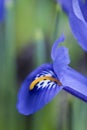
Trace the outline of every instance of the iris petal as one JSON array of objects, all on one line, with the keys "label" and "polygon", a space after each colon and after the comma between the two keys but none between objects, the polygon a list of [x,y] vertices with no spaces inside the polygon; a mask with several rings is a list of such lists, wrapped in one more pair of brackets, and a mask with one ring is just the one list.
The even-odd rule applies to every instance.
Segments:
[{"label": "iris petal", "polygon": [[51,53],[51,57],[54,61],[56,56],[56,55],[58,51],[57,48],[58,50],[58,45],[65,40],[65,39],[64,35],[61,35],[61,37],[55,41],[52,47]]},{"label": "iris petal", "polygon": [[[77,40],[80,46],[86,51],[87,51],[87,23],[85,19],[84,15],[81,8],[82,6],[80,5],[83,5],[81,1],[77,0],[78,1],[72,0],[73,7],[73,11],[72,12],[69,16],[70,24],[72,31],[72,32],[74,36]],[[87,2],[86,3],[87,5]]]},{"label": "iris petal", "polygon": [[37,74],[44,70],[49,70],[53,71],[52,66],[52,64],[45,64],[41,66],[31,73],[26,79],[23,83],[18,94],[18,99],[17,108],[20,113],[26,115],[32,114],[40,109],[53,99],[55,95],[59,93],[60,91],[61,89],[62,91],[63,86],[58,86],[56,83],[53,88],[53,86],[49,88],[49,86],[38,88],[40,89],[36,89],[36,88],[32,90],[29,90],[29,86],[33,80],[33,79],[36,75]]},{"label": "iris petal", "polygon": [[76,0],[72,0],[73,10],[73,11],[77,18],[83,21],[84,23],[85,21],[80,7],[80,1]]},{"label": "iris petal", "polygon": [[81,47],[86,51],[87,51],[87,0],[86,1],[80,0],[58,0],[58,1],[64,10],[67,14],[68,15],[71,28],[73,34],[76,39]]},{"label": "iris petal", "polygon": [[87,102],[87,78],[83,76],[79,73],[73,69],[69,67],[68,66],[67,72],[66,70],[63,74],[63,76],[61,80],[61,81],[64,86],[67,86],[65,87],[64,88],[64,89],[72,94],[77,97],[82,99],[83,100]]},{"label": "iris petal", "polygon": [[73,14],[71,14],[69,18],[70,22],[70,27],[71,25],[72,32],[74,36],[77,40],[82,48],[86,51],[87,51],[87,26],[84,22],[80,20]]},{"label": "iris petal", "polygon": [[79,73],[68,66],[68,65],[70,62],[68,51],[69,50],[65,47],[61,47],[57,49],[59,50],[58,51],[54,62],[53,63],[53,67],[55,74],[56,72],[57,77],[60,81],[64,87],[63,89],[77,97],[87,102],[87,78],[86,78]]},{"label": "iris petal", "polygon": [[87,23],[87,0],[84,1],[86,2],[84,2],[81,0],[79,2],[80,6],[83,16]]},{"label": "iris petal", "polygon": [[67,70],[68,65],[70,62],[69,54],[68,53],[68,49],[65,47],[61,47],[59,48],[58,49],[57,54],[54,62],[53,63],[53,67],[56,74],[60,81],[61,79],[62,75],[63,77],[63,73],[66,69]]}]

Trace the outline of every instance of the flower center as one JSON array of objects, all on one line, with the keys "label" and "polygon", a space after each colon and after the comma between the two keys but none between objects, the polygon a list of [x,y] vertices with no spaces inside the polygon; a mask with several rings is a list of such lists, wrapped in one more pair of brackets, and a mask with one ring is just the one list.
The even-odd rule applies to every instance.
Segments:
[{"label": "flower center", "polygon": [[60,86],[62,86],[62,83],[58,80],[52,77],[48,76],[45,76],[41,77],[33,81],[30,86],[29,89],[32,90],[37,83],[44,80],[49,80],[55,82]]},{"label": "flower center", "polygon": [[55,73],[54,72],[50,70],[45,70],[47,71],[42,71],[41,73],[37,74],[32,83],[30,84],[29,89],[30,90],[34,89],[36,86],[37,89],[42,88],[49,88],[54,87],[55,89],[55,86],[59,85],[57,86],[62,86],[62,84],[56,77]]}]

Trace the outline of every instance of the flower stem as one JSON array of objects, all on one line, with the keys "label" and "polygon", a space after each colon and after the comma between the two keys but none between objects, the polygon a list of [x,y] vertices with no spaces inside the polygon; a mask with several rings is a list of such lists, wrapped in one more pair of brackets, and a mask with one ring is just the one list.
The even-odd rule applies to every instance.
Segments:
[{"label": "flower stem", "polygon": [[53,41],[54,42],[57,36],[58,32],[59,19],[59,7],[57,3],[56,5],[56,16],[54,28]]}]

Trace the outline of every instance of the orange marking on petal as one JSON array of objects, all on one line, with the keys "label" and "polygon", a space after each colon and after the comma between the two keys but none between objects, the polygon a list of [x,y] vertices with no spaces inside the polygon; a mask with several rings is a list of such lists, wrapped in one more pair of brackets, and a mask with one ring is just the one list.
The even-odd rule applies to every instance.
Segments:
[{"label": "orange marking on petal", "polygon": [[48,76],[42,76],[44,77],[39,77],[39,78],[34,80],[30,85],[29,89],[32,90],[37,83],[43,80],[50,80],[57,83],[59,86],[62,86],[62,83],[58,80],[52,77]]}]

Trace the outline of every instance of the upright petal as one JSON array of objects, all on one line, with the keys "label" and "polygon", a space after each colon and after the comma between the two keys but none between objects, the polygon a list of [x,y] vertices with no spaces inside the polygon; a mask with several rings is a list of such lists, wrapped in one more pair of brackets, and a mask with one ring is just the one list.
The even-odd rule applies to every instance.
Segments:
[{"label": "upright petal", "polygon": [[64,87],[63,89],[77,97],[87,102],[87,78],[83,76],[79,73],[68,66],[68,65],[70,62],[68,51],[69,50],[65,47],[61,47],[57,49],[57,53],[54,61],[53,62],[53,67],[55,74],[56,72],[57,77]]},{"label": "upright petal", "polygon": [[[44,75],[50,75],[54,77],[55,77],[55,75],[52,68],[52,64],[45,64],[41,66],[34,71],[26,78],[21,87],[18,94],[18,99],[17,108],[20,113],[26,115],[32,114],[40,109],[53,99],[56,94],[58,94],[63,87],[64,86],[58,86],[57,83],[53,82],[54,81],[49,81],[47,80],[39,82],[39,84],[37,81],[33,89],[31,91],[29,88],[30,84],[35,80],[35,76],[37,79],[39,75],[41,77]],[[48,72],[50,73],[47,73]]]},{"label": "upright petal", "polygon": [[61,37],[55,41],[52,47],[51,53],[51,57],[54,61],[57,53],[58,47],[59,44],[65,40],[64,34],[63,36],[62,34]]},{"label": "upright petal", "polygon": [[58,48],[57,52],[56,57],[53,63],[53,67],[54,71],[61,82],[61,77],[63,76],[63,72],[66,70],[67,70],[68,65],[70,62],[69,54],[68,53],[68,49],[65,47],[62,47]]},{"label": "upright petal", "polygon": [[87,78],[81,75],[81,74],[69,67],[68,66],[67,72],[66,70],[63,74],[63,77],[61,79],[62,84],[65,86],[64,89],[65,90],[72,94],[73,95],[87,102]]}]

